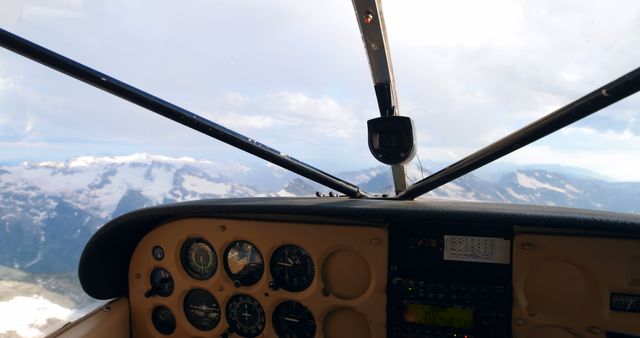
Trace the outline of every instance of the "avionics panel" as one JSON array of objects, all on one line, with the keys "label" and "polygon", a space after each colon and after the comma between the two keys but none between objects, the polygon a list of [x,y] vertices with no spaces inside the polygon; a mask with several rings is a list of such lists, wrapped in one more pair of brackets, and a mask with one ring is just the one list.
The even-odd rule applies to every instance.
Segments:
[{"label": "avionics panel", "polygon": [[394,226],[390,232],[389,305],[388,318],[389,324],[388,337],[434,338],[449,337],[482,338],[511,338],[511,246],[512,234],[501,229],[483,228],[481,232],[475,231],[475,227],[460,225],[439,226],[430,224],[428,227],[406,226]]}]

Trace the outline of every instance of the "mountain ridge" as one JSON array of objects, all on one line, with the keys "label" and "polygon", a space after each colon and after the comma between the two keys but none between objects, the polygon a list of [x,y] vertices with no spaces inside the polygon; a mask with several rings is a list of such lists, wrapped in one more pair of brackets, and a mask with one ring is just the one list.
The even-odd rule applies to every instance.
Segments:
[{"label": "mountain ridge", "polygon": [[[107,221],[129,211],[154,205],[199,199],[240,197],[313,196],[316,191],[328,192],[327,188],[270,164],[251,167],[236,163],[199,160],[188,157],[175,158],[150,154],[134,154],[125,156],[107,157],[84,156],[59,162],[24,162],[17,165],[0,166],[0,265],[23,269],[33,273],[74,273],[82,249],[92,234]],[[640,182],[613,182],[539,169],[518,169],[502,174],[498,180],[487,180],[473,174],[466,175],[427,194],[424,198],[434,197],[443,199],[549,205],[640,213]],[[390,171],[385,165],[339,173],[339,177],[359,185],[363,190],[374,193],[392,195],[393,189]],[[412,182],[430,174],[416,166],[407,166],[407,175]],[[67,257],[61,264],[59,257]]]}]

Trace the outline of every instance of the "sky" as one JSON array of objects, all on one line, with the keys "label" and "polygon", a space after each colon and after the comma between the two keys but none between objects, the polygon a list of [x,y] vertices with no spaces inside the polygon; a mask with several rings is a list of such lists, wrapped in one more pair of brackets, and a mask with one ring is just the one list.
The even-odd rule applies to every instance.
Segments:
[{"label": "sky", "polygon": [[[0,27],[115,77],[331,173],[378,165],[368,151],[366,139],[366,120],[379,116],[372,81],[351,2],[347,0],[300,1],[296,0],[253,1],[201,0],[165,1],[89,0],[3,0],[0,4]],[[419,157],[444,163],[455,161],[640,66],[640,2],[633,0],[600,2],[568,1],[457,1],[395,0],[382,2],[397,83],[400,113],[415,119]],[[66,159],[86,155],[124,155],[139,152],[247,163],[257,160],[226,145],[5,50],[0,50],[0,163]],[[585,168],[615,180],[640,181],[640,97],[635,95],[502,159],[506,162],[521,164],[555,164]]]}]

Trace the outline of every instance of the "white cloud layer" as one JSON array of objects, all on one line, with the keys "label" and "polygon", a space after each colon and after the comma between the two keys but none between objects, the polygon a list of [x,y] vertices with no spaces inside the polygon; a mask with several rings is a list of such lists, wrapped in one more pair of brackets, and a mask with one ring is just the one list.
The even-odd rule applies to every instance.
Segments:
[{"label": "white cloud layer", "polygon": [[[324,168],[348,169],[374,165],[366,145],[366,120],[378,116],[372,84],[351,3],[344,0],[313,2],[288,0],[243,2],[157,1],[10,0],[0,4],[8,29],[193,111],[287,153]],[[525,125],[638,66],[640,55],[640,1],[618,0],[610,2],[497,0],[492,2],[395,0],[383,2],[397,81],[401,112],[415,119],[422,159],[447,160],[458,158]],[[191,131],[5,51],[0,51],[0,62],[5,73],[0,75],[0,143],[11,145],[0,151],[0,161],[19,158],[28,144],[49,144],[56,156],[67,157],[101,152],[105,155],[138,152],[156,152],[205,158],[209,156],[234,157],[233,151]],[[640,133],[640,97],[633,97],[579,123],[576,127],[593,129],[596,137],[563,133],[517,153],[547,150],[550,159],[567,162],[563,152],[606,153],[639,157],[629,145]],[[508,159],[523,162],[536,156],[515,155]],[[599,141],[598,146],[573,140],[589,138]],[[631,140],[610,136],[606,133],[633,135]],[[631,173],[618,173],[620,179],[633,178]],[[53,152],[43,150],[39,155],[43,160]]]}]

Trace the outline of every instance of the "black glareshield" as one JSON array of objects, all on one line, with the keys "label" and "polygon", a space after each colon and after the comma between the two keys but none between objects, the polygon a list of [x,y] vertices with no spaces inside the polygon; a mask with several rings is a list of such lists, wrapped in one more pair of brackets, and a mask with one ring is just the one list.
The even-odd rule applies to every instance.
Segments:
[{"label": "black glareshield", "polygon": [[390,165],[405,164],[412,160],[416,152],[414,127],[413,122],[409,117],[403,116],[388,116],[371,119],[367,122],[368,130],[368,142],[370,151],[375,158],[382,163]]}]

